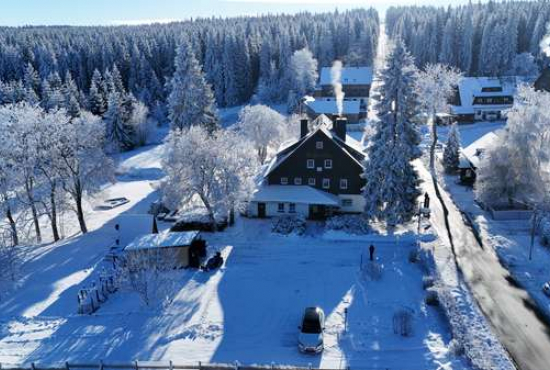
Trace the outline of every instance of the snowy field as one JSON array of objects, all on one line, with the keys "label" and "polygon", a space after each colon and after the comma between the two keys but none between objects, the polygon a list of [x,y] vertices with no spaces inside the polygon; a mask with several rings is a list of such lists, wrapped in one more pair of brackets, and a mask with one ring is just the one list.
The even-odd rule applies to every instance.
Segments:
[{"label": "snowy field", "polygon": [[[438,310],[423,304],[422,273],[418,266],[407,262],[412,243],[376,239],[378,262],[384,266],[381,281],[371,281],[360,270],[361,255],[368,244],[364,242],[325,240],[315,235],[319,230],[313,225],[310,235],[302,238],[270,235],[268,221],[241,220],[240,224],[226,232],[207,236],[210,247],[222,251],[228,257],[224,268],[214,274],[185,269],[178,280],[181,288],[171,305],[160,311],[145,309],[131,293],[116,293],[96,314],[89,316],[76,316],[75,289],[86,277],[86,266],[52,284],[64,292],[53,298],[33,293],[33,305],[17,298],[2,305],[3,320],[7,327],[0,342],[0,361],[4,363],[80,361],[172,360],[181,363],[198,361],[256,363],[310,364],[327,368],[342,368],[348,365],[354,368],[461,369],[467,367],[449,353],[446,344],[450,339],[444,319]],[[303,309],[311,305],[319,305],[327,313],[326,334],[326,349],[321,356],[301,355],[297,349],[297,328]],[[413,310],[413,337],[403,338],[393,332],[392,320],[394,312],[402,308]],[[101,256],[79,249],[79,260],[84,261],[84,253],[97,260]],[[348,309],[348,331],[344,329],[344,310]],[[69,259],[67,265],[77,265]],[[36,273],[36,280],[44,273]]]}]

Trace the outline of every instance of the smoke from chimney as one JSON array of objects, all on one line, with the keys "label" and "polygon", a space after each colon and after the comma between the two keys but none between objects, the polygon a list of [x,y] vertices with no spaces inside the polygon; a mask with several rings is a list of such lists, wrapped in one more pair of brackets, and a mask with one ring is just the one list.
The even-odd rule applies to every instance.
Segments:
[{"label": "smoke from chimney", "polygon": [[544,54],[548,57],[550,57],[550,23],[548,24],[547,25],[547,32],[545,36],[542,39],[539,45],[542,53]]},{"label": "smoke from chimney", "polygon": [[338,113],[338,116],[342,116],[343,112],[343,107],[344,93],[342,87],[341,79],[342,69],[342,61],[336,60],[333,64],[331,71],[331,77],[333,89],[335,94]]}]

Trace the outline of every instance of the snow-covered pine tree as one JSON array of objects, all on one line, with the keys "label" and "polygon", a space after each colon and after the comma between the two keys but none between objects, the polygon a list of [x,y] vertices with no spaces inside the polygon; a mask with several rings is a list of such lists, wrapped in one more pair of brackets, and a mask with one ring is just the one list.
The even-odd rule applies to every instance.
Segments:
[{"label": "snow-covered pine tree", "polygon": [[364,193],[366,201],[365,214],[369,219],[383,221],[390,226],[410,220],[416,210],[416,200],[419,194],[417,187],[419,180],[411,162],[420,156],[420,136],[412,119],[417,113],[417,99],[415,87],[416,70],[411,57],[401,40],[397,40],[394,47],[387,56],[386,63],[382,75],[381,99],[377,108],[380,113],[380,120],[377,124],[377,131],[372,140],[372,144],[369,148],[368,159],[365,164],[365,171],[364,175],[366,182]]},{"label": "snow-covered pine tree", "polygon": [[444,151],[443,158],[443,162],[446,170],[450,172],[457,170],[459,164],[460,156],[460,135],[458,126],[455,122],[451,127],[448,137],[447,143]]},{"label": "snow-covered pine tree", "polygon": [[134,143],[132,139],[132,134],[129,130],[126,120],[126,106],[123,104],[124,100],[119,94],[113,91],[109,95],[108,104],[108,108],[104,115],[104,118],[106,126],[106,134],[108,145],[111,146],[110,150],[129,150],[134,147]]},{"label": "snow-covered pine tree", "polygon": [[105,113],[106,109],[106,103],[103,88],[103,79],[100,72],[96,69],[93,73],[93,77],[92,78],[88,96],[88,103],[90,111],[93,115],[101,116]]},{"label": "snow-covered pine tree", "polygon": [[289,73],[289,80],[290,88],[287,99],[289,112],[294,112],[300,100],[304,95],[312,93],[318,78],[317,65],[317,61],[309,49],[305,48],[300,50],[295,51],[291,58]]},{"label": "snow-covered pine tree", "polygon": [[194,125],[199,125],[203,126],[209,130],[214,130],[218,123],[218,119],[215,107],[215,102],[211,87],[206,81],[200,66],[189,45],[183,44],[178,50],[175,62],[176,69],[168,87],[171,91],[168,99],[169,113],[169,117],[172,129],[182,129]]}]

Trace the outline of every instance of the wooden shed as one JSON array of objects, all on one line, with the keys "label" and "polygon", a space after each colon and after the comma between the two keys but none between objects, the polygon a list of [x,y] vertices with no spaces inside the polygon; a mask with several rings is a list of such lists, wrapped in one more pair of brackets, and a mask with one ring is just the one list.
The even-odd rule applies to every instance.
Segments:
[{"label": "wooden shed", "polygon": [[129,259],[135,262],[140,261],[144,267],[155,264],[160,264],[168,268],[180,268],[189,267],[191,260],[191,253],[196,241],[199,239],[199,231],[188,231],[186,232],[164,232],[156,234],[147,234],[139,237],[125,247],[124,251]]}]

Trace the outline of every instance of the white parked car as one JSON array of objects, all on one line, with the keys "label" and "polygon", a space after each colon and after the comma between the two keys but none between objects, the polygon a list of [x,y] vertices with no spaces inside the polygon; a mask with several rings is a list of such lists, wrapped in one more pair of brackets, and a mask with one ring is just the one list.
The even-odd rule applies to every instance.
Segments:
[{"label": "white parked car", "polygon": [[550,282],[547,282],[543,285],[542,289],[543,293],[547,296],[550,297]]},{"label": "white parked car", "polygon": [[104,209],[112,209],[121,206],[130,202],[127,198],[123,197],[118,197],[120,198],[114,198],[105,200],[100,206],[99,208]]},{"label": "white parked car", "polygon": [[318,307],[306,307],[302,320],[302,324],[299,327],[300,331],[298,339],[298,346],[300,351],[304,353],[319,353],[323,351],[324,347],[324,334],[323,336],[325,317],[323,310]]}]

